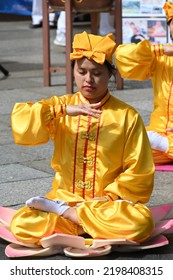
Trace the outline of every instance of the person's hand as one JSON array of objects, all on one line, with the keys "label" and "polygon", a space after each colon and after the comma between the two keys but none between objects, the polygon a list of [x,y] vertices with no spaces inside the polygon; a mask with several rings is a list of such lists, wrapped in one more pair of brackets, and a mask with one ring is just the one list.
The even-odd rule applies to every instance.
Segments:
[{"label": "person's hand", "polygon": [[102,111],[97,108],[101,105],[101,102],[97,102],[99,103],[89,104],[72,105],[67,105],[66,108],[66,114],[70,116],[84,115],[88,115],[96,118],[100,118],[99,117],[102,112]]},{"label": "person's hand", "polygon": [[168,56],[173,56],[173,45],[164,45],[164,54]]},{"label": "person's hand", "polygon": [[167,132],[173,132],[173,127],[169,127],[171,128],[167,128],[166,131]]}]

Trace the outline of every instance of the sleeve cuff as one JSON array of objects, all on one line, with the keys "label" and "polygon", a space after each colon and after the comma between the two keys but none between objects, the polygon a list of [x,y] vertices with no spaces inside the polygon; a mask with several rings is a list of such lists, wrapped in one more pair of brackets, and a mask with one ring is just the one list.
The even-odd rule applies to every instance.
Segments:
[{"label": "sleeve cuff", "polygon": [[153,52],[155,56],[163,56],[164,54],[164,49],[163,44],[156,44],[151,46],[152,52]]},{"label": "sleeve cuff", "polygon": [[58,105],[55,105],[51,106],[50,110],[51,112],[51,116],[54,118],[52,119],[56,119],[58,118],[66,115],[66,104],[62,104]]}]

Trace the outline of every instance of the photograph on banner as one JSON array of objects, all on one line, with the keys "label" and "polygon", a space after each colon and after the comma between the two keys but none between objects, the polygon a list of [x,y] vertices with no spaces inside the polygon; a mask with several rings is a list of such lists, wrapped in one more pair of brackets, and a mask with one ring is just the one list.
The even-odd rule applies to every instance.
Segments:
[{"label": "photograph on banner", "polygon": [[123,21],[123,43],[137,43],[145,39],[147,39],[152,43],[160,43],[165,44],[167,41],[168,30],[166,22],[164,18],[145,18],[141,19],[137,18],[124,18]]},{"label": "photograph on banner", "polygon": [[155,19],[148,19],[147,24],[147,32],[148,38],[151,42],[155,43],[159,43],[164,44],[167,42],[167,25],[165,19],[157,18]]},{"label": "photograph on banner", "polygon": [[123,0],[122,3],[122,8],[123,16],[165,16],[163,9],[163,6],[165,2],[165,0],[130,0],[132,1],[127,0]]}]

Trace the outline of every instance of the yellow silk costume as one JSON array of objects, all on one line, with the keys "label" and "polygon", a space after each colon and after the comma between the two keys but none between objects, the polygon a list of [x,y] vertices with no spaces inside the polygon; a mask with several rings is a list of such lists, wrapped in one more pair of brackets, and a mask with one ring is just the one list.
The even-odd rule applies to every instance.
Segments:
[{"label": "yellow silk costume", "polygon": [[166,129],[173,127],[173,61],[173,57],[164,55],[163,50],[163,44],[158,44],[152,45],[147,39],[137,44],[125,44],[119,45],[115,52],[116,62],[117,67],[122,77],[135,80],[145,80],[151,78],[154,91],[153,111],[150,117],[150,122],[146,129],[158,132],[161,135],[167,137],[169,143],[169,147],[166,153],[159,151],[153,150],[154,160],[156,164],[165,163],[173,161],[173,132],[167,132]]},{"label": "yellow silk costume", "polygon": [[[79,202],[83,202],[77,207],[77,214],[81,227],[93,238],[126,238],[138,241],[143,241],[151,235],[154,225],[150,211],[144,204],[148,202],[153,188],[154,166],[149,141],[141,118],[135,109],[114,97],[108,92],[101,102],[102,115],[97,119],[93,117],[80,115],[75,117],[66,115],[65,105],[76,105],[88,102],[79,91],[77,93],[60,97],[55,96],[49,99],[34,103],[17,103],[13,109],[11,119],[13,135],[16,144],[29,146],[43,144],[52,139],[54,146],[54,152],[51,162],[51,166],[56,171],[51,191],[45,196],[51,199],[61,199],[66,201],[72,206]],[[56,214],[31,209],[26,206],[17,211],[11,223],[11,230],[16,237],[23,242],[36,243],[43,237],[58,232],[77,235],[77,225]],[[108,201],[93,200],[94,197],[106,197]]]}]

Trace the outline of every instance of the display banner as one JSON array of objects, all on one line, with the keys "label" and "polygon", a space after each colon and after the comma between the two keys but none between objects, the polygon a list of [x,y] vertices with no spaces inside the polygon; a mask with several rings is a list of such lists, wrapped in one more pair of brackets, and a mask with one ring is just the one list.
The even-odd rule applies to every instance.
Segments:
[{"label": "display banner", "polygon": [[156,43],[165,44],[168,40],[168,27],[166,23],[166,19],[165,14],[163,7],[165,0],[122,0],[122,31],[123,43],[137,43],[147,38],[151,43],[156,44]]},{"label": "display banner", "polygon": [[9,14],[14,14],[27,15],[31,15],[32,11],[32,0],[0,0],[0,13]]},{"label": "display banner", "polygon": [[164,16],[165,14],[162,8],[165,2],[165,0],[123,0],[122,3],[122,12],[123,16],[140,16],[138,17]]}]

